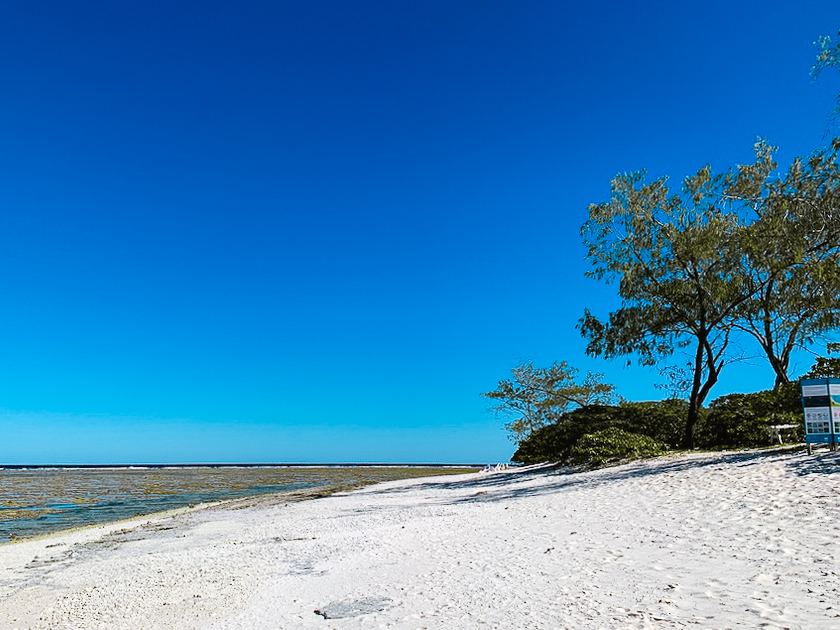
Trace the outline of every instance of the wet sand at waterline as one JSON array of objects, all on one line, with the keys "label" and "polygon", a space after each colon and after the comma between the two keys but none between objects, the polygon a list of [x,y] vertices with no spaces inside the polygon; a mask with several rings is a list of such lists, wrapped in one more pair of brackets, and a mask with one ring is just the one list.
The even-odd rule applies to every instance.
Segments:
[{"label": "wet sand at waterline", "polygon": [[809,456],[803,450],[674,455],[585,473],[536,468],[386,482],[315,500],[288,503],[273,494],[201,510],[142,518],[0,546],[0,628],[39,629],[108,629],[461,628],[840,628],[840,454],[821,451]]},{"label": "wet sand at waterline", "polygon": [[329,494],[337,490],[383,481],[445,473],[467,472],[471,469],[442,466],[356,465],[239,465],[233,464],[196,465],[69,466],[0,467],[0,544],[12,538],[31,537],[82,526],[103,523],[205,503],[211,503],[261,494],[304,490],[304,496],[312,495],[308,489],[319,488],[318,494]]}]

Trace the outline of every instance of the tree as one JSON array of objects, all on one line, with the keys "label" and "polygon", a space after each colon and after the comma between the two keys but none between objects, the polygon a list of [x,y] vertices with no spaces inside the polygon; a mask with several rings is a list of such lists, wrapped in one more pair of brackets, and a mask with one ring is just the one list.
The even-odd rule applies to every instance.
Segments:
[{"label": "tree", "polygon": [[569,409],[596,403],[609,404],[613,402],[615,386],[602,383],[603,374],[588,372],[582,383],[577,382],[578,370],[570,366],[564,361],[547,368],[535,368],[531,362],[512,369],[513,379],[500,381],[496,390],[481,395],[498,402],[495,411],[512,415],[513,419],[505,425],[514,441],[520,442],[535,430],[552,422]]},{"label": "tree", "polygon": [[755,338],[774,371],[776,389],[789,381],[790,356],[795,349],[810,346],[817,337],[840,326],[840,214],[838,210],[840,175],[836,159],[840,141],[835,140],[830,148],[818,151],[806,159],[796,158],[787,173],[779,179],[771,176],[777,164],[771,159],[774,149],[761,140],[755,145],[756,161],[727,174],[722,184],[724,197],[739,204],[744,226],[740,231],[739,244],[742,252],[741,281],[750,297],[740,305],[735,327]]},{"label": "tree", "polygon": [[693,448],[695,429],[703,402],[716,381],[727,360],[726,353],[737,309],[747,297],[739,267],[741,255],[738,246],[740,224],[735,213],[724,211],[720,189],[722,178],[713,176],[708,166],[685,180],[681,194],[671,194],[664,177],[647,184],[644,171],[617,176],[612,182],[610,201],[589,205],[589,218],[581,232],[593,269],[586,275],[609,283],[617,281],[622,305],[603,322],[587,310],[577,326],[588,342],[588,355],[609,358],[635,354],[642,365],[651,365],[680,349],[690,348],[691,372],[688,413],[683,441],[684,447]]}]

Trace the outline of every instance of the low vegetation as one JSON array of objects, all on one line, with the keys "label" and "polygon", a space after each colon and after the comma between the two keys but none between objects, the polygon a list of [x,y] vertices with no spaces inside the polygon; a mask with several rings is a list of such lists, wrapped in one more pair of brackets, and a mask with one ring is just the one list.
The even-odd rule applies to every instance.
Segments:
[{"label": "low vegetation", "polygon": [[610,428],[583,436],[570,451],[570,462],[574,464],[586,464],[598,466],[629,459],[635,459],[660,455],[665,451],[663,445],[649,437],[627,432],[618,428]]},{"label": "low vegetation", "polygon": [[[554,423],[539,428],[520,441],[511,461],[527,464],[550,461],[565,464],[601,465],[616,461],[657,455],[680,446],[687,415],[688,402],[676,399],[654,402],[624,402],[618,405],[592,405],[578,408],[560,415]],[[731,394],[714,400],[708,409],[702,409],[697,428],[697,443],[699,448],[710,449],[756,447],[771,444],[781,435],[788,442],[804,442],[803,421],[798,380],[775,389],[749,394]]]}]

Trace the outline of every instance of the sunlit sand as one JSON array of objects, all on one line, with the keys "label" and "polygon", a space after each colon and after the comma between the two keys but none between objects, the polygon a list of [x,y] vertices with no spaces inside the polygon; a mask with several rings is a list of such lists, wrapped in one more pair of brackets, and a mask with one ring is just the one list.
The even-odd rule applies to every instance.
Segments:
[{"label": "sunlit sand", "polygon": [[675,455],[576,475],[540,468],[387,482],[345,494],[290,504],[271,498],[103,526],[0,546],[0,627],[25,629],[286,628],[766,628],[840,628],[838,568],[840,541],[840,455],[823,451],[810,456],[798,451]]}]

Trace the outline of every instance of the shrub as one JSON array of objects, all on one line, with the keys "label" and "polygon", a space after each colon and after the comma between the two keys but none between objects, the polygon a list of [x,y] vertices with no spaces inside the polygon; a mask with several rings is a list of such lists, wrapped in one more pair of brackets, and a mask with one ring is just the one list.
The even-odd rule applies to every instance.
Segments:
[{"label": "shrub", "polygon": [[732,394],[721,397],[713,401],[707,414],[697,428],[697,443],[702,448],[724,447],[746,447],[767,445],[771,438],[770,426],[790,424],[796,426],[789,438],[795,441],[804,441],[804,423],[801,402],[799,381],[794,381],[783,385],[776,389],[747,394]]},{"label": "shrub", "polygon": [[[584,436],[611,429],[650,438],[664,447],[676,448],[682,440],[689,403],[683,400],[671,399],[657,402],[625,402],[617,406],[593,405],[579,408],[561,415],[554,424],[548,425],[534,431],[519,443],[519,447],[512,457],[512,461],[528,464],[551,461],[569,464],[572,460],[572,450]],[[715,399],[708,410],[702,410],[695,435],[697,444],[700,448],[745,447],[768,445],[771,438],[770,425],[795,425],[794,429],[786,432],[785,438],[795,442],[804,441],[803,415],[798,380],[775,389],[749,394],[732,394]]]},{"label": "shrub", "polygon": [[640,402],[626,402],[621,405],[621,415],[623,428],[632,433],[647,436],[671,448],[675,448],[681,443],[684,433],[688,410],[688,402],[680,399],[668,399],[662,401]]},{"label": "shrub", "polygon": [[571,449],[584,434],[608,428],[616,422],[619,407],[596,405],[592,405],[579,408],[561,415],[556,423],[542,427],[534,431],[519,443],[519,447],[511,458],[512,461],[527,464],[549,461],[566,462]]},{"label": "shrub", "polygon": [[549,461],[568,463],[572,449],[584,435],[614,428],[633,434],[645,436],[665,445],[676,446],[681,438],[687,414],[687,402],[680,400],[668,400],[660,402],[624,403],[618,406],[593,405],[579,408],[561,415],[556,423],[537,429],[519,443],[519,447],[512,457],[512,461],[528,464]]},{"label": "shrub", "polygon": [[614,427],[583,436],[570,451],[569,462],[576,464],[589,464],[598,466],[619,460],[634,459],[661,455],[664,451],[663,446],[655,440],[647,436],[630,433]]}]

